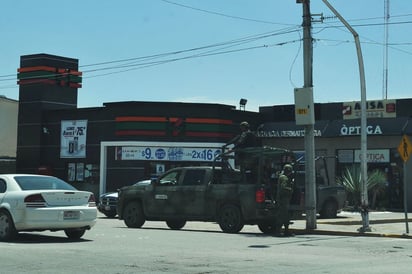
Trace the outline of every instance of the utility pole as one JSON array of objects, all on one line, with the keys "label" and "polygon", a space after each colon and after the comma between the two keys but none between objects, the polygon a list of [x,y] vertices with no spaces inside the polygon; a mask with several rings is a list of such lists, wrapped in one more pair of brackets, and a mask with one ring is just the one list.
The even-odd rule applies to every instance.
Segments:
[{"label": "utility pole", "polygon": [[[305,150],[305,195],[306,229],[316,229],[317,226],[316,221],[316,191],[315,168],[315,152],[314,129],[314,114],[313,93],[311,93],[307,101],[308,103],[308,111],[312,116],[304,126],[305,130],[304,142]],[[303,21],[302,25],[303,29],[303,52],[304,74],[304,85],[303,89],[312,92],[313,82],[312,72],[313,70],[312,66],[313,56],[313,47],[311,31],[311,23],[310,0],[297,0],[297,3],[301,3],[303,7]]]}]

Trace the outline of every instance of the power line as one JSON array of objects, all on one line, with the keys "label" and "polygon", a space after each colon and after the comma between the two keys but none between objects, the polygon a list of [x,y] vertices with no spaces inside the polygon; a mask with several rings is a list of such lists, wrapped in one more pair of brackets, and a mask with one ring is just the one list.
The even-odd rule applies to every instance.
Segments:
[{"label": "power line", "polygon": [[300,26],[291,27],[278,30],[252,35],[247,36],[223,42],[197,47],[181,50],[152,55],[140,57],[134,57],[120,60],[116,60],[98,63],[79,66],[83,68],[87,67],[104,65],[118,63],[143,60],[153,59],[186,53],[191,52],[223,46],[227,45],[232,44],[247,42],[252,42],[261,39],[267,38],[272,36],[276,36],[284,34],[287,34],[299,31]]},{"label": "power line", "polygon": [[[80,67],[87,67],[94,66],[102,64],[107,64],[120,63],[126,61],[143,61],[151,57],[155,56],[155,58],[172,56],[173,55],[183,54],[203,50],[210,50],[214,48],[214,51],[218,50],[223,48],[224,49],[228,47],[234,47],[243,44],[254,42],[263,39],[281,35],[288,34],[299,31],[294,28],[289,28],[274,32],[268,32],[256,35],[253,35],[237,39],[205,46],[199,47],[183,50],[161,54],[143,57],[131,58],[122,60],[106,62],[97,64],[82,66]],[[131,66],[142,64],[140,63],[132,62],[116,66],[99,68],[95,69],[85,70],[82,72],[90,72],[102,70],[121,68]]]},{"label": "power line", "polygon": [[167,0],[160,0],[160,1],[177,6],[206,13],[234,19],[253,22],[260,23],[276,25],[293,26],[293,24],[278,23],[274,22],[256,19],[247,18],[243,17],[230,15],[218,12],[197,8],[195,7],[182,4],[173,1]]},{"label": "power line", "polygon": [[[384,23],[369,23],[367,24],[354,24],[350,26],[355,27],[365,27],[378,26],[382,26],[386,24]],[[389,22],[388,25],[399,25],[408,24],[412,24],[412,21],[400,21],[398,22]],[[324,28],[344,28],[344,26],[340,25],[331,25],[327,27],[321,27]],[[318,28],[316,27],[315,27],[313,28]]]},{"label": "power line", "polygon": [[[154,66],[161,65],[173,62],[185,60],[194,58],[198,58],[212,56],[232,53],[251,50],[262,48],[266,48],[278,46],[283,46],[287,44],[295,43],[302,40],[298,39],[299,40],[294,40],[283,42],[273,44],[256,46],[244,48],[230,50],[215,52],[201,53],[193,55],[177,58],[163,60],[152,62],[141,63],[130,66],[127,68],[129,66],[121,66],[114,68],[106,68],[107,70],[112,69],[122,69],[122,70],[100,74],[90,76],[86,76],[82,78],[92,78],[105,76],[110,75],[132,71],[146,68]],[[0,89],[9,88],[10,87],[0,87]],[[26,85],[35,85],[35,83],[31,84]],[[105,69],[101,69],[97,71],[101,71]],[[32,79],[36,77],[29,78]],[[29,79],[28,77],[24,79]],[[54,75],[49,75],[52,76]]]},{"label": "power line", "polygon": [[[408,43],[388,43],[388,47],[394,50],[410,55],[412,55],[412,52],[395,47],[393,46],[408,45],[412,45],[412,42]],[[354,41],[348,40],[329,39],[321,38],[313,38],[314,41],[323,41],[336,42],[337,44],[333,46],[336,46],[345,43],[354,43]],[[369,44],[382,46],[385,45],[381,42],[379,42],[369,39],[368,40],[370,41],[362,41],[361,44]]]},{"label": "power line", "polygon": [[[275,31],[262,33],[261,34],[251,35],[244,37],[227,41],[199,47],[176,51],[152,55],[109,61],[79,66],[82,68],[91,67],[98,67],[94,69],[83,70],[83,73],[89,73],[107,70],[120,69],[137,66],[144,66],[144,67],[182,60],[196,57],[197,56],[208,56],[207,53],[211,51],[217,51],[267,38],[291,33],[299,31],[297,26],[293,28],[287,28]],[[152,61],[154,60],[171,56],[184,54],[192,52],[200,51],[203,50],[209,50],[204,53],[200,53],[187,57],[181,57],[160,61]],[[7,79],[0,79],[0,82],[9,81],[16,81],[15,75],[5,75],[1,77]],[[33,79],[45,77],[44,75],[42,76],[28,77],[24,79]],[[120,65],[112,66],[100,67],[98,66],[111,65],[113,64],[118,64]],[[56,74],[51,73],[45,76],[52,77]],[[229,53],[227,50],[226,52],[223,53]],[[238,51],[244,50],[242,49]]]},{"label": "power line", "polygon": [[[225,54],[250,50],[268,46],[257,46],[231,50],[226,49],[262,39],[278,35],[286,34],[300,31],[301,26],[293,25],[293,27],[265,33],[254,35],[219,43],[198,47],[183,50],[175,51],[152,55],[103,62],[85,65],[80,65],[81,68],[105,66],[99,68],[82,71],[87,74],[97,72],[111,70],[119,70],[121,71],[107,73],[98,75],[82,77],[85,78],[96,77],[116,73],[138,69],[194,58]],[[285,24],[234,16],[212,11],[197,8],[181,4],[168,0],[159,0],[166,3],[198,11],[235,19],[268,24],[285,25],[292,25],[290,24]],[[17,80],[15,74],[0,75],[0,82]],[[392,43],[387,45],[395,50],[410,54],[411,52],[392,47],[402,45],[409,45],[412,43]],[[386,23],[369,23],[353,25],[355,27],[361,27],[380,26]],[[180,55],[193,52],[204,51],[206,51],[187,56],[166,59],[164,60],[156,60],[163,58]],[[403,21],[399,22],[391,22],[390,25],[408,24],[412,23],[412,21]],[[349,21],[361,21],[378,19],[382,19],[382,17],[374,18],[353,19]],[[339,29],[343,26],[337,26],[331,25],[322,28],[318,33],[329,28],[335,28]],[[394,15],[391,17],[401,17],[412,16],[412,14],[406,14],[402,15]],[[329,39],[313,39],[319,41],[334,41]],[[378,44],[378,42],[368,39],[374,42],[364,42],[362,43]],[[289,42],[277,43],[278,46],[284,44],[291,43]],[[106,65],[120,64],[116,66],[108,66]],[[34,79],[39,77],[32,77],[29,79]],[[48,76],[52,77],[55,75],[51,74]],[[341,43],[348,41],[338,41]],[[0,89],[5,88],[0,86]]]},{"label": "power line", "polygon": [[[360,21],[377,20],[381,20],[386,18],[384,17],[371,17],[369,18],[352,19],[347,20],[350,22]],[[399,14],[397,15],[391,15],[391,18],[402,17],[408,17],[412,16],[412,14]]]},{"label": "power line", "polygon": [[[277,46],[281,46],[297,42],[301,40],[294,40],[268,45],[263,45],[244,48],[229,50],[216,52],[202,53],[194,55],[183,57],[164,60],[153,62],[144,63],[136,64],[127,69],[95,75],[91,76],[83,77],[84,78],[91,78],[104,76],[121,73],[136,70],[142,69],[154,66],[161,65],[173,62],[185,60],[189,59],[213,56],[232,53],[245,51],[257,49],[262,48],[267,48]],[[111,68],[109,69],[113,69],[126,68],[126,66],[121,66],[123,67]]]},{"label": "power line", "polygon": [[[352,25],[352,27],[360,27],[381,26],[394,25],[407,24],[411,24],[412,22],[412,21],[400,21],[402,22],[397,22],[385,23],[387,22],[380,23],[376,23],[362,24]],[[393,46],[410,45],[410,43],[390,43],[392,44],[388,44],[388,47],[394,50],[410,55],[412,55],[412,53],[408,51],[395,47]],[[342,28],[345,26],[339,25],[340,26],[334,25],[331,25],[327,26],[323,26],[320,31],[316,32],[319,33],[326,29],[334,28],[340,30],[344,32],[349,32],[345,29]],[[371,44],[384,45],[380,42],[376,42],[375,40],[368,38],[363,35],[361,37],[365,39],[370,42],[362,41],[361,44],[367,44],[367,43]],[[322,40],[326,40],[328,39],[324,39]]]}]

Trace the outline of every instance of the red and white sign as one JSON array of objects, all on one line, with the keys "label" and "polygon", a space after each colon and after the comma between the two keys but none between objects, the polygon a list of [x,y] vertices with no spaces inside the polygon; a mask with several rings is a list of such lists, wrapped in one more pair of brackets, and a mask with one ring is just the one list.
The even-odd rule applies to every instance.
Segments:
[{"label": "red and white sign", "polygon": [[[368,118],[396,118],[396,100],[377,100],[373,101],[366,101],[366,114]],[[343,119],[357,119],[361,118],[361,102],[344,102],[342,107],[342,111]]]}]

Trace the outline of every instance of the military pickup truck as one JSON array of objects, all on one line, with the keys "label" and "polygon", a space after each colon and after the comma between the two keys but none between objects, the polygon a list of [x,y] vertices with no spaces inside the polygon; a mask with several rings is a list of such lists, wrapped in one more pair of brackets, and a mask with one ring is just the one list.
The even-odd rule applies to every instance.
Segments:
[{"label": "military pickup truck", "polygon": [[[217,158],[212,166],[179,167],[169,170],[157,179],[146,185],[134,185],[121,188],[118,193],[118,203],[117,208],[118,218],[124,222],[128,228],[141,228],[146,221],[164,221],[172,229],[182,229],[187,221],[196,221],[217,222],[224,233],[238,233],[245,224],[258,226],[263,233],[273,233],[276,227],[277,207],[274,190],[278,175],[284,164],[294,162],[294,154],[287,150],[269,147],[242,149],[230,154],[223,154]],[[298,195],[304,195],[298,188],[293,208],[302,214],[304,207],[304,199]],[[241,162],[240,169],[234,169],[229,163],[232,156]]]}]

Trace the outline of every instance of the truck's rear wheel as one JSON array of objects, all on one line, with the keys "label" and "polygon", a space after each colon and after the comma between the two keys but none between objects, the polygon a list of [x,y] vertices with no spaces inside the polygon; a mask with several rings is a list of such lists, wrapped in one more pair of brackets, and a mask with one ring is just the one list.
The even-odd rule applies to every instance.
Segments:
[{"label": "truck's rear wheel", "polygon": [[242,215],[240,210],[238,206],[232,205],[225,205],[220,209],[219,219],[218,223],[223,232],[228,233],[237,233],[243,228],[244,224]]},{"label": "truck's rear wheel", "polygon": [[330,218],[336,218],[337,214],[338,207],[336,202],[332,200],[329,200],[325,202],[320,212],[320,217],[329,219]]},{"label": "truck's rear wheel", "polygon": [[136,201],[132,201],[127,204],[124,209],[123,215],[124,221],[127,227],[134,228],[140,228],[145,222],[145,217],[140,203]]},{"label": "truck's rear wheel", "polygon": [[259,229],[262,233],[267,234],[272,234],[276,232],[276,222],[274,221],[264,221],[260,223],[259,222],[258,227]]},{"label": "truck's rear wheel", "polygon": [[174,230],[178,230],[184,227],[186,223],[186,221],[184,220],[167,220],[166,223],[168,227]]}]

